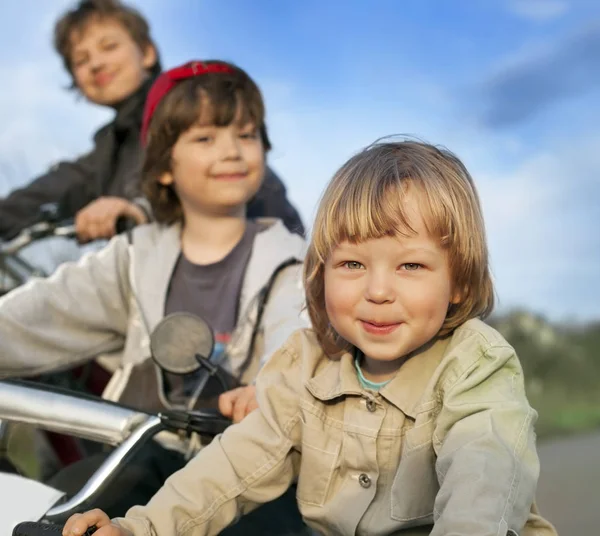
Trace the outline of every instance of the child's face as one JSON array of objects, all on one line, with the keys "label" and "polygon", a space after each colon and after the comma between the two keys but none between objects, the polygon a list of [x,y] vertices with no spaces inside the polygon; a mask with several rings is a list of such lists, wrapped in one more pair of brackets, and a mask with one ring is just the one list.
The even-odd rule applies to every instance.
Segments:
[{"label": "child's face", "polygon": [[144,53],[125,28],[117,21],[105,19],[91,21],[82,32],[71,36],[72,43],[71,62],[73,76],[76,84],[85,97],[95,104],[111,106],[118,104],[135,92],[148,76],[148,71],[156,62],[156,52],[150,45]]},{"label": "child's face", "polygon": [[458,300],[453,294],[452,282],[446,253],[437,242],[428,235],[415,195],[408,194],[405,201],[411,225],[417,234],[409,237],[385,237],[357,243],[343,242],[335,248],[326,263],[324,272],[326,309],[330,322],[337,333],[364,353],[366,370],[381,377],[392,376],[401,364],[403,357],[418,349],[437,335],[444,321],[450,303]]},{"label": "child's face", "polygon": [[172,150],[171,171],[164,174],[160,181],[164,185],[173,185],[179,197],[185,216],[195,212],[204,215],[231,215],[244,214],[247,202],[256,194],[262,182],[265,167],[263,146],[259,132],[252,124],[240,125],[235,121],[231,124],[223,127],[195,125],[181,135]]}]

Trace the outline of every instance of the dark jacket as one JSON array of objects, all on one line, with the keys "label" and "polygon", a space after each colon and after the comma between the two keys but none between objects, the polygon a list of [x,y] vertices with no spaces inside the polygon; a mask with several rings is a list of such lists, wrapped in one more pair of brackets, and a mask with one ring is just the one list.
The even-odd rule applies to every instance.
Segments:
[{"label": "dark jacket", "polygon": [[[94,136],[94,147],[91,152],[72,162],[61,162],[26,186],[12,192],[0,201],[0,239],[11,239],[23,229],[39,220],[39,206],[48,203],[59,203],[61,217],[66,218],[74,217],[77,212],[91,202],[102,196],[117,196],[132,200],[140,196],[139,178],[142,161],[142,153],[139,137],[145,99],[152,82],[148,80],[138,91],[119,106],[114,120],[100,129]],[[281,219],[289,230],[303,235],[304,228],[297,211],[288,201],[284,185],[272,169],[268,168],[262,188],[248,206],[248,217],[275,217]]]}]

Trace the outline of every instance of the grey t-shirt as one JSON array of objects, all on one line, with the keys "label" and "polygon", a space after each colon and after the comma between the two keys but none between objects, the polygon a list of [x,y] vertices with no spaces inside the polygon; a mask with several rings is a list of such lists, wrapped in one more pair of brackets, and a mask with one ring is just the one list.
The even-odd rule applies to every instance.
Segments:
[{"label": "grey t-shirt", "polygon": [[[168,290],[165,306],[165,316],[177,312],[191,313],[204,319],[215,332],[215,346],[211,360],[218,363],[236,325],[241,291],[245,273],[256,235],[261,229],[260,224],[249,220],[243,235],[237,245],[220,261],[207,265],[199,265],[191,262],[181,253],[174,269]],[[171,374],[166,374],[168,392],[182,387]],[[186,394],[193,381],[193,374],[184,381]]]}]

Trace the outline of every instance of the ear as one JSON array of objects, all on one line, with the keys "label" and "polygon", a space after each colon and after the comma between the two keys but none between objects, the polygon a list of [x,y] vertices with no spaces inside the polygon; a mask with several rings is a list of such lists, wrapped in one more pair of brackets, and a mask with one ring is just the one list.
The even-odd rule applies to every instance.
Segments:
[{"label": "ear", "polygon": [[165,172],[159,177],[158,181],[161,185],[166,186],[172,185],[174,181],[173,176],[171,172]]},{"label": "ear", "polygon": [[146,45],[144,52],[143,50],[142,64],[145,69],[148,70],[152,69],[156,63],[158,59],[157,52],[155,46],[150,43]]},{"label": "ear", "polygon": [[463,299],[463,298],[466,294],[466,287],[461,291],[454,289],[450,299],[450,304],[453,305],[460,304]]}]

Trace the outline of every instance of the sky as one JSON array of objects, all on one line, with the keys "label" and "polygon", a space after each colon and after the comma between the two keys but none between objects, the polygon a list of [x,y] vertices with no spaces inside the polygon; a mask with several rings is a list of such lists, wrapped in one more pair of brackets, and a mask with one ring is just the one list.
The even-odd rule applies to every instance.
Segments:
[{"label": "sky", "polygon": [[[523,307],[557,321],[586,321],[600,318],[600,5],[594,0],[423,0],[408,3],[396,0],[169,0],[133,0],[133,4],[147,16],[165,68],[193,59],[224,59],[240,65],[257,81],[266,99],[268,128],[274,146],[268,160],[285,182],[290,196],[309,228],[325,184],[348,157],[375,140],[387,135],[410,135],[450,149],[464,161],[478,186],[483,206],[500,312]],[[112,111],[92,106],[66,89],[70,81],[51,45],[53,21],[74,2],[62,0],[24,0],[0,4],[0,195],[27,182],[59,160],[73,158],[90,149],[93,132],[112,117]]]}]

